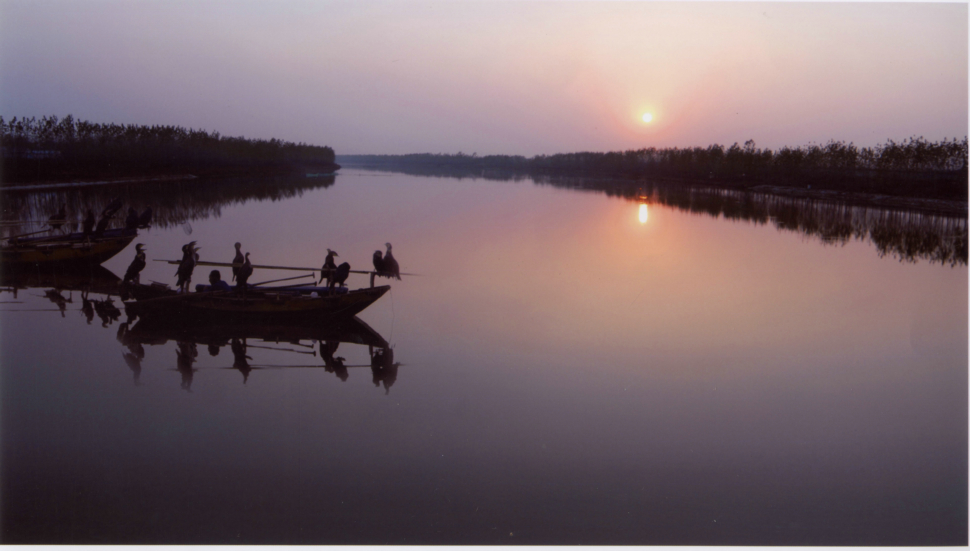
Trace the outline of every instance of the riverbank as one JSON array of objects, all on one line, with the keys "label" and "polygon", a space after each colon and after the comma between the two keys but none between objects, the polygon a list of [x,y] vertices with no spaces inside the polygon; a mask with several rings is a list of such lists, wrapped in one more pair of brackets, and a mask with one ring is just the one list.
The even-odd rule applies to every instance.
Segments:
[{"label": "riverbank", "polygon": [[66,171],[54,176],[33,178],[8,179],[5,171],[0,170],[0,191],[35,190],[119,184],[153,183],[171,181],[200,180],[200,181],[244,177],[267,177],[313,175],[326,175],[334,173],[342,167],[334,163],[315,163],[317,164],[204,167],[180,171],[176,173],[159,171],[137,172],[103,172],[99,173]]}]

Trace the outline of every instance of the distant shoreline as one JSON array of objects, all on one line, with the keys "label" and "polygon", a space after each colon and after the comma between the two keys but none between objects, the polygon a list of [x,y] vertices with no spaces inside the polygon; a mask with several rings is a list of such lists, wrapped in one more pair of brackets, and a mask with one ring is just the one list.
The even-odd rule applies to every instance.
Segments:
[{"label": "distant shoreline", "polygon": [[337,164],[316,164],[312,165],[256,166],[221,167],[217,169],[209,168],[182,173],[174,173],[140,174],[136,173],[111,175],[78,172],[64,174],[57,178],[47,178],[35,181],[7,181],[0,175],[0,191],[25,191],[96,186],[118,184],[154,183],[167,181],[206,180],[225,178],[249,177],[297,176],[310,174],[315,175],[333,174],[342,167]]}]

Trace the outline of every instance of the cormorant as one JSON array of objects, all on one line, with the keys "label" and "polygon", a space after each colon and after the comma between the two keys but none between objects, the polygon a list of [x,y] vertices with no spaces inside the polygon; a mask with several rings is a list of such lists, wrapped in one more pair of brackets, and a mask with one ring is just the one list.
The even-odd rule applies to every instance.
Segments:
[{"label": "cormorant", "polygon": [[125,283],[131,282],[140,283],[140,272],[146,267],[146,257],[143,245],[139,243],[135,245],[136,253],[135,258],[129,266],[122,281]]},{"label": "cormorant", "polygon": [[389,278],[393,277],[399,280],[401,279],[400,275],[400,271],[398,263],[392,254],[392,247],[390,243],[386,243],[387,251],[383,258],[383,267],[387,277]]},{"label": "cormorant", "polygon": [[334,274],[334,270],[336,269],[336,265],[334,259],[335,256],[340,256],[335,252],[328,248],[326,258],[321,270],[321,275],[320,282],[326,279],[329,286]]},{"label": "cormorant", "polygon": [[88,208],[85,219],[84,219],[82,224],[84,236],[90,235],[93,231],[96,221],[95,216],[92,210]]},{"label": "cormorant", "polygon": [[108,224],[116,212],[121,208],[122,204],[120,198],[116,198],[101,212],[101,218],[98,222],[97,226],[95,230],[95,235],[101,236],[107,228]]},{"label": "cormorant", "polygon": [[188,292],[189,287],[192,274],[198,260],[198,256],[196,252],[198,250],[195,246],[196,241],[193,241],[183,246],[183,257],[176,272],[178,279],[177,286],[184,292]]},{"label": "cormorant", "polygon": [[138,222],[138,227],[143,229],[148,227],[152,219],[152,207],[147,207],[145,211],[143,211],[139,217]]},{"label": "cormorant", "polygon": [[247,283],[249,278],[253,272],[253,268],[249,259],[250,252],[246,252],[244,259],[243,266],[239,268],[239,271],[237,275],[237,289],[244,290],[248,287]]},{"label": "cormorant", "polygon": [[232,262],[234,265],[237,264],[241,266],[233,266],[232,269],[233,276],[232,277],[232,281],[235,281],[237,277],[242,264],[244,261],[244,256],[241,250],[241,243],[238,242],[234,244],[236,252],[234,258]]},{"label": "cormorant", "polygon": [[138,225],[139,219],[137,211],[133,208],[129,207],[125,221],[125,230],[132,230],[137,229]]},{"label": "cormorant", "polygon": [[349,275],[351,267],[349,263],[345,262],[336,268],[333,277],[329,285],[330,290],[333,290],[336,285],[343,286],[345,283]]},{"label": "cormorant", "polygon": [[49,219],[49,224],[52,229],[55,230],[59,229],[66,221],[66,205],[62,205],[59,211],[53,215]]},{"label": "cormorant", "polygon": [[110,217],[114,215],[122,206],[122,202],[120,198],[115,198],[104,209],[101,214],[102,217]]},{"label": "cormorant", "polygon": [[385,276],[385,268],[382,251],[378,250],[373,253],[373,263],[375,271],[378,276]]}]

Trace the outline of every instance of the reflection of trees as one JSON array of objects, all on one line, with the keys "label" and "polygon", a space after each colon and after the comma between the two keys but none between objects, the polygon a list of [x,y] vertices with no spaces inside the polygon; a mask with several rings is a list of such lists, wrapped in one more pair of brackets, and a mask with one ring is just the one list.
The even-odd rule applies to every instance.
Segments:
[{"label": "reflection of trees", "polygon": [[278,200],[301,196],[304,191],[332,186],[335,181],[335,176],[309,177],[235,178],[214,180],[201,184],[196,181],[142,182],[125,185],[108,185],[63,190],[19,191],[2,191],[3,221],[2,235],[9,236],[42,229],[49,217],[63,205],[67,206],[67,222],[61,231],[78,231],[86,209],[99,212],[115,198],[120,198],[125,207],[133,207],[140,212],[149,205],[153,210],[152,225],[163,228],[181,225],[188,221],[220,216],[223,206],[245,203],[249,201]]},{"label": "reflection of trees", "polygon": [[952,265],[967,264],[967,223],[965,203],[960,209],[953,209],[954,203],[897,199],[893,208],[873,207],[871,197],[833,194],[831,198],[817,199],[803,190],[802,195],[780,196],[775,188],[756,188],[745,190],[615,179],[555,176],[527,176],[497,169],[471,171],[452,166],[394,166],[393,171],[418,175],[510,181],[532,180],[535,184],[596,192],[635,201],[641,190],[649,195],[654,202],[688,212],[759,224],[772,224],[780,230],[793,231],[814,237],[827,244],[844,244],[853,239],[873,242],[881,256],[891,256],[907,262],[915,262],[920,259]]},{"label": "reflection of trees", "polygon": [[[762,224],[770,223],[780,230],[793,231],[817,238],[826,244],[844,244],[853,239],[873,242],[881,256],[888,255],[903,261],[914,262],[920,259],[952,265],[967,264],[967,217],[946,216],[912,211],[900,211],[868,206],[856,206],[820,200],[777,196],[769,193],[705,188],[689,188],[654,185],[646,187],[654,201],[684,211]],[[634,194],[620,194],[632,200],[636,198]]]}]

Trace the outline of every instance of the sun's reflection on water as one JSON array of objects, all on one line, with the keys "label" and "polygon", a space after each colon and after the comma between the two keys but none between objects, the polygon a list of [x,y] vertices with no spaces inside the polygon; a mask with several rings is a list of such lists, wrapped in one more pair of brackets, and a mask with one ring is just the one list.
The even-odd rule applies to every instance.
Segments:
[{"label": "sun's reflection on water", "polygon": [[640,203],[639,208],[639,222],[644,225],[648,219],[648,211],[646,203]]}]

